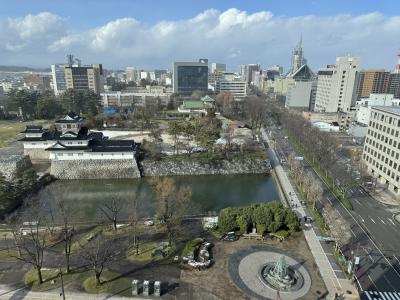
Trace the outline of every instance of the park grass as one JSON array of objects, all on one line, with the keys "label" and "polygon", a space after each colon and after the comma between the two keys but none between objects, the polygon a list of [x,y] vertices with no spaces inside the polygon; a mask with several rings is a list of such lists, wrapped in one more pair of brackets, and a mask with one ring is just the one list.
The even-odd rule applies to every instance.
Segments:
[{"label": "park grass", "polygon": [[8,145],[12,142],[16,140],[21,131],[23,131],[27,125],[32,124],[41,125],[46,123],[49,121],[41,120],[36,120],[38,121],[28,122],[4,121],[0,121],[0,147],[4,147]]},{"label": "park grass", "polygon": [[150,241],[143,243],[139,244],[139,255],[136,255],[136,248],[132,246],[129,247],[127,251],[127,258],[129,261],[136,262],[141,262],[156,261],[168,258],[171,255],[176,252],[176,247],[175,243],[163,250],[165,254],[165,257],[158,256],[154,256],[152,255],[153,251],[158,247],[159,242],[155,241]]},{"label": "park grass", "polygon": [[95,294],[104,293],[117,294],[121,296],[125,296],[127,297],[131,296],[131,283],[132,279],[130,278],[121,276],[120,274],[106,270],[102,272],[101,278],[101,284],[96,286],[96,280],[92,271],[89,276],[83,281],[82,286],[84,290],[88,293]]},{"label": "park grass", "polygon": [[4,262],[7,261],[15,261],[17,260],[18,252],[16,249],[1,249],[0,252],[0,261]]},{"label": "park grass", "polygon": [[[43,284],[39,284],[36,269],[32,269],[26,273],[24,277],[24,283],[31,288],[32,291],[46,291],[58,288],[61,288],[61,280],[59,276],[59,269],[42,269]],[[88,271],[81,271],[75,270],[67,274],[63,273],[63,279],[64,285],[70,282],[75,281],[80,281],[87,277],[89,273]]]}]

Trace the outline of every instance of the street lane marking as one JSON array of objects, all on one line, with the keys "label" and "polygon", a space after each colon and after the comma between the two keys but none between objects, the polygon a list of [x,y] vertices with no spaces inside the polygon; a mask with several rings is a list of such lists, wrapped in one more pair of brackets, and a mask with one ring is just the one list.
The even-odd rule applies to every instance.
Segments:
[{"label": "street lane marking", "polygon": [[354,199],[360,206],[362,204],[358,201],[360,200]]},{"label": "street lane marking", "polygon": [[388,217],[387,219],[395,226],[396,226],[396,225],[393,220]]},{"label": "street lane marking", "polygon": [[379,217],[377,218],[385,225],[386,225],[384,221]]},{"label": "street lane marking", "polygon": [[370,217],[370,220],[375,224],[377,223],[374,221],[375,220]]}]

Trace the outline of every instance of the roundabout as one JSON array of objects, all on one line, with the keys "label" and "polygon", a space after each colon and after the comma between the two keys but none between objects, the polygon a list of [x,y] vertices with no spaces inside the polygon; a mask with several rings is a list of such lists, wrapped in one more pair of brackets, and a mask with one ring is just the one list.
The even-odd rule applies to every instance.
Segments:
[{"label": "roundabout", "polygon": [[303,263],[280,251],[276,251],[272,248],[256,248],[250,247],[239,251],[231,256],[229,263],[229,271],[231,278],[240,289],[250,296],[260,299],[277,299],[279,294],[280,299],[285,300],[292,300],[304,297],[310,289],[311,285],[311,277],[307,270],[303,265]]}]

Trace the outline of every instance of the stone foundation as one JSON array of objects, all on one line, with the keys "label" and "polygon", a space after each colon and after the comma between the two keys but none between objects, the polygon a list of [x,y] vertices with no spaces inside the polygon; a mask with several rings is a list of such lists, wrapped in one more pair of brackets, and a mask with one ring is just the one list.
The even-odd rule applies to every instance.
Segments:
[{"label": "stone foundation", "polygon": [[47,151],[43,149],[24,149],[24,154],[29,156],[32,160],[48,160],[49,158],[49,151]]},{"label": "stone foundation", "polygon": [[220,174],[224,175],[245,174],[266,174],[271,172],[271,166],[268,160],[262,159],[246,159],[229,161],[225,160],[210,163],[206,163],[196,160],[172,160],[162,160],[158,161],[150,160],[146,160],[142,161],[143,176],[162,176],[207,175]]},{"label": "stone foundation", "polygon": [[12,155],[8,157],[0,159],[0,173],[8,180],[10,180],[21,173],[23,171],[28,169],[32,167],[32,164],[30,159],[29,156],[25,155]]},{"label": "stone foundation", "polygon": [[122,160],[52,160],[51,165],[50,174],[59,179],[96,179],[119,178],[140,178],[140,173],[137,164],[135,160],[126,159]]}]

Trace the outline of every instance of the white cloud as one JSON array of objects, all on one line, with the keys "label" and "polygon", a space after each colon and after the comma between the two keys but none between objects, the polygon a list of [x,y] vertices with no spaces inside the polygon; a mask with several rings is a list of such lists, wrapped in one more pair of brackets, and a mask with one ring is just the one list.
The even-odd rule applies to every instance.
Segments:
[{"label": "white cloud", "polygon": [[83,31],[74,30],[73,25],[59,16],[46,12],[35,15],[30,15],[20,18],[11,18],[0,20],[0,56],[9,64],[49,65],[54,62],[62,61],[67,53],[73,53],[85,63],[102,63],[107,67],[124,67],[129,65],[146,68],[169,67],[174,60],[194,60],[201,57],[206,57],[213,61],[224,62],[235,69],[240,63],[260,63],[264,66],[279,64],[288,66],[292,49],[302,32],[303,36],[305,54],[311,66],[315,68],[334,62],[336,56],[349,53],[362,56],[365,67],[381,67],[390,68],[395,64],[396,56],[399,45],[396,39],[400,34],[400,16],[389,17],[377,12],[356,16],[349,15],[319,16],[312,15],[291,17],[275,16],[269,11],[250,13],[232,8],[222,12],[210,9],[190,18],[177,21],[164,20],[152,25],[144,24],[133,18],[123,18],[114,20],[98,27]]}]

